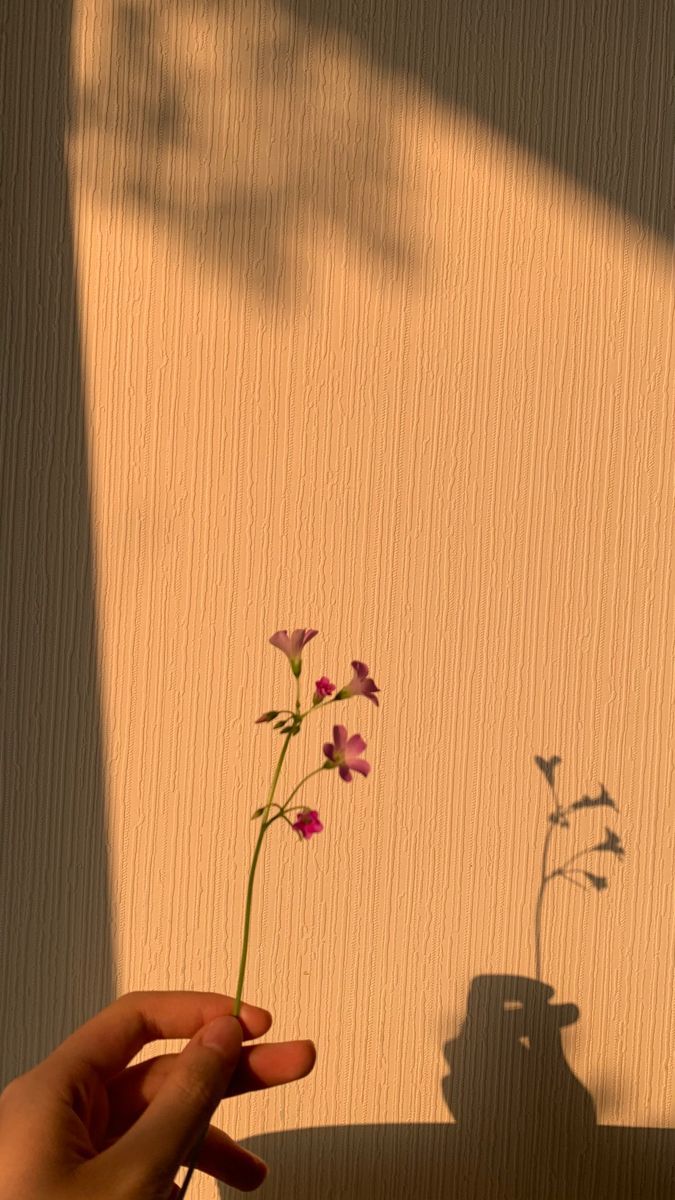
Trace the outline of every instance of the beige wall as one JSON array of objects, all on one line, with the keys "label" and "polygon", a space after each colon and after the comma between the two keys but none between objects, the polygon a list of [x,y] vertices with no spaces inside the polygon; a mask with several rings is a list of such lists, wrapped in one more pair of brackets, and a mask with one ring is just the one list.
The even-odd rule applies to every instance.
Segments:
[{"label": "beige wall", "polygon": [[[76,0],[67,145],[91,517],[106,829],[93,853],[109,875],[112,993],[139,988],[235,989],[252,833],[249,816],[270,780],[276,735],[251,723],[262,709],[292,699],[286,663],[266,642],[275,628],[310,624],[321,631],[306,652],[308,685],[322,672],[342,682],[353,656],[367,661],[382,691],[380,712],[356,699],[342,713],[366,738],[373,774],[349,787],[324,776],[307,790],[327,828],[304,846],[276,824],[259,869],[245,997],[275,1012],[275,1037],[313,1037],[319,1052],[314,1074],[296,1085],[236,1101],[221,1114],[233,1136],[310,1126],[446,1122],[444,1044],[461,1029],[471,982],[477,974],[534,974],[533,917],[549,801],[534,754],[562,756],[557,778],[564,804],[605,784],[617,802],[626,861],[600,855],[610,886],[601,895],[555,881],[545,902],[543,977],[581,1016],[561,1035],[566,1059],[608,1126],[673,1125],[673,645],[674,391],[672,258],[653,138],[639,136],[642,111],[662,138],[668,120],[662,40],[629,6],[607,42],[599,9],[590,21],[586,57],[574,58],[576,25],[561,22],[538,62],[523,3],[490,103],[479,18],[465,11],[413,12],[405,35],[373,4],[372,24],[350,25],[349,7],[257,0],[239,3]],[[317,718],[289,755],[288,785],[315,763],[330,722]],[[603,832],[606,814],[583,812],[553,847],[583,847]],[[196,1198],[215,1194],[203,1178],[190,1189]],[[92,836],[81,815],[72,838]],[[427,59],[439,44],[436,78]]]}]

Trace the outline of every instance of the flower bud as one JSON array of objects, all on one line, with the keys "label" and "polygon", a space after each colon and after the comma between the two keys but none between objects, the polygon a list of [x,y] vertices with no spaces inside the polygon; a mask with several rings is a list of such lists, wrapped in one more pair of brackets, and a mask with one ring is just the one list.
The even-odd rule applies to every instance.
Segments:
[{"label": "flower bud", "polygon": [[265,723],[269,722],[273,720],[279,715],[278,711],[271,710],[264,713],[257,719],[255,723]]}]

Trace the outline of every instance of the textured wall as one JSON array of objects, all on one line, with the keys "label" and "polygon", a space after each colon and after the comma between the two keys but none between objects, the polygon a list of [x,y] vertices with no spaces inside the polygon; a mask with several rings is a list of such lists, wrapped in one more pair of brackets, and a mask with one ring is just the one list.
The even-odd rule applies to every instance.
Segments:
[{"label": "textured wall", "polygon": [[[274,1038],[313,1037],[319,1061],[307,1080],[223,1106],[218,1119],[236,1138],[268,1133],[269,1196],[491,1195],[480,1170],[509,1158],[513,1180],[539,1150],[565,1172],[586,1137],[597,1194],[655,1194],[672,1169],[673,1082],[674,644],[675,391],[670,170],[673,124],[667,48],[673,24],[665,0],[610,6],[517,1],[498,14],[463,3],[165,0],[78,0],[26,9],[6,44],[17,75],[14,141],[30,150],[24,176],[14,171],[17,271],[28,255],[27,290],[14,283],[8,406],[3,424],[3,532],[13,567],[3,581],[5,907],[3,1020],[14,1033],[6,1074],[21,1070],[116,993],[141,987],[235,991],[252,832],[249,820],[271,778],[276,735],[252,722],[263,709],[293,700],[286,662],[266,641],[275,628],[310,624],[321,632],[306,650],[306,687],[322,672],[342,683],[352,657],[365,659],[382,691],[380,711],[356,698],[340,714],[366,737],[373,774],[348,786],[325,776],[306,789],[326,832],[303,846],[278,823],[266,841],[258,875],[245,997],[275,1012]],[[606,891],[554,879],[542,909],[542,980],[579,1013],[562,1029],[538,1026],[533,920],[551,797],[533,755],[557,755],[560,803],[607,788],[621,810],[585,809],[550,839],[554,864],[617,830],[626,855],[596,854],[586,865],[609,880]],[[315,763],[330,722],[318,716],[289,754],[288,784]],[[523,1024],[505,1029],[503,975],[525,975]],[[203,1176],[190,1187],[195,1200],[217,1194]]]}]

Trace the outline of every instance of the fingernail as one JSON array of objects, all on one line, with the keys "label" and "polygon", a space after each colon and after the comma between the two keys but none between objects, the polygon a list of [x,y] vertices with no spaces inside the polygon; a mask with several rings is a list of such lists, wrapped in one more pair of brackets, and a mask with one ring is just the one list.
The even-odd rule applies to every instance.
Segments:
[{"label": "fingernail", "polygon": [[242,1028],[237,1018],[227,1015],[215,1019],[205,1026],[200,1039],[202,1044],[215,1049],[221,1053],[230,1054],[234,1045],[242,1043]]},{"label": "fingernail", "polygon": [[255,1190],[260,1187],[267,1177],[269,1169],[266,1163],[261,1159],[254,1155],[251,1155],[252,1162],[251,1165],[257,1167],[259,1170],[259,1175],[257,1179],[253,1181],[251,1190]]}]

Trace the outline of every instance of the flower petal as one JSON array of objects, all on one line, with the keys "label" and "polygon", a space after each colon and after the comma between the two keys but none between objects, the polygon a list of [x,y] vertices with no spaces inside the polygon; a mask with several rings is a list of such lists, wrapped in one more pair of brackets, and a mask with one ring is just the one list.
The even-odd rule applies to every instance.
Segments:
[{"label": "flower petal", "polygon": [[342,779],[347,782],[352,782],[352,776],[351,772],[348,767],[343,764],[339,768],[339,774]]},{"label": "flower petal", "polygon": [[291,642],[288,636],[287,630],[281,630],[276,632],[269,638],[269,642],[274,646],[283,652],[288,655],[291,653]]},{"label": "flower petal", "polygon": [[356,755],[362,753],[366,747],[366,743],[360,734],[356,733],[347,740],[345,748],[348,753]]},{"label": "flower petal", "polygon": [[304,629],[296,629],[291,633],[289,641],[292,658],[298,657],[302,648],[302,638],[304,633]]},{"label": "flower petal", "polygon": [[339,751],[343,750],[345,746],[347,738],[347,728],[343,725],[335,725],[333,728],[333,740],[336,750]]},{"label": "flower petal", "polygon": [[327,759],[334,762],[335,747],[330,743],[325,743],[323,746],[323,753]]},{"label": "flower petal", "polygon": [[349,768],[360,773],[364,776],[368,775],[371,769],[371,765],[364,759],[351,759],[348,763]]}]

